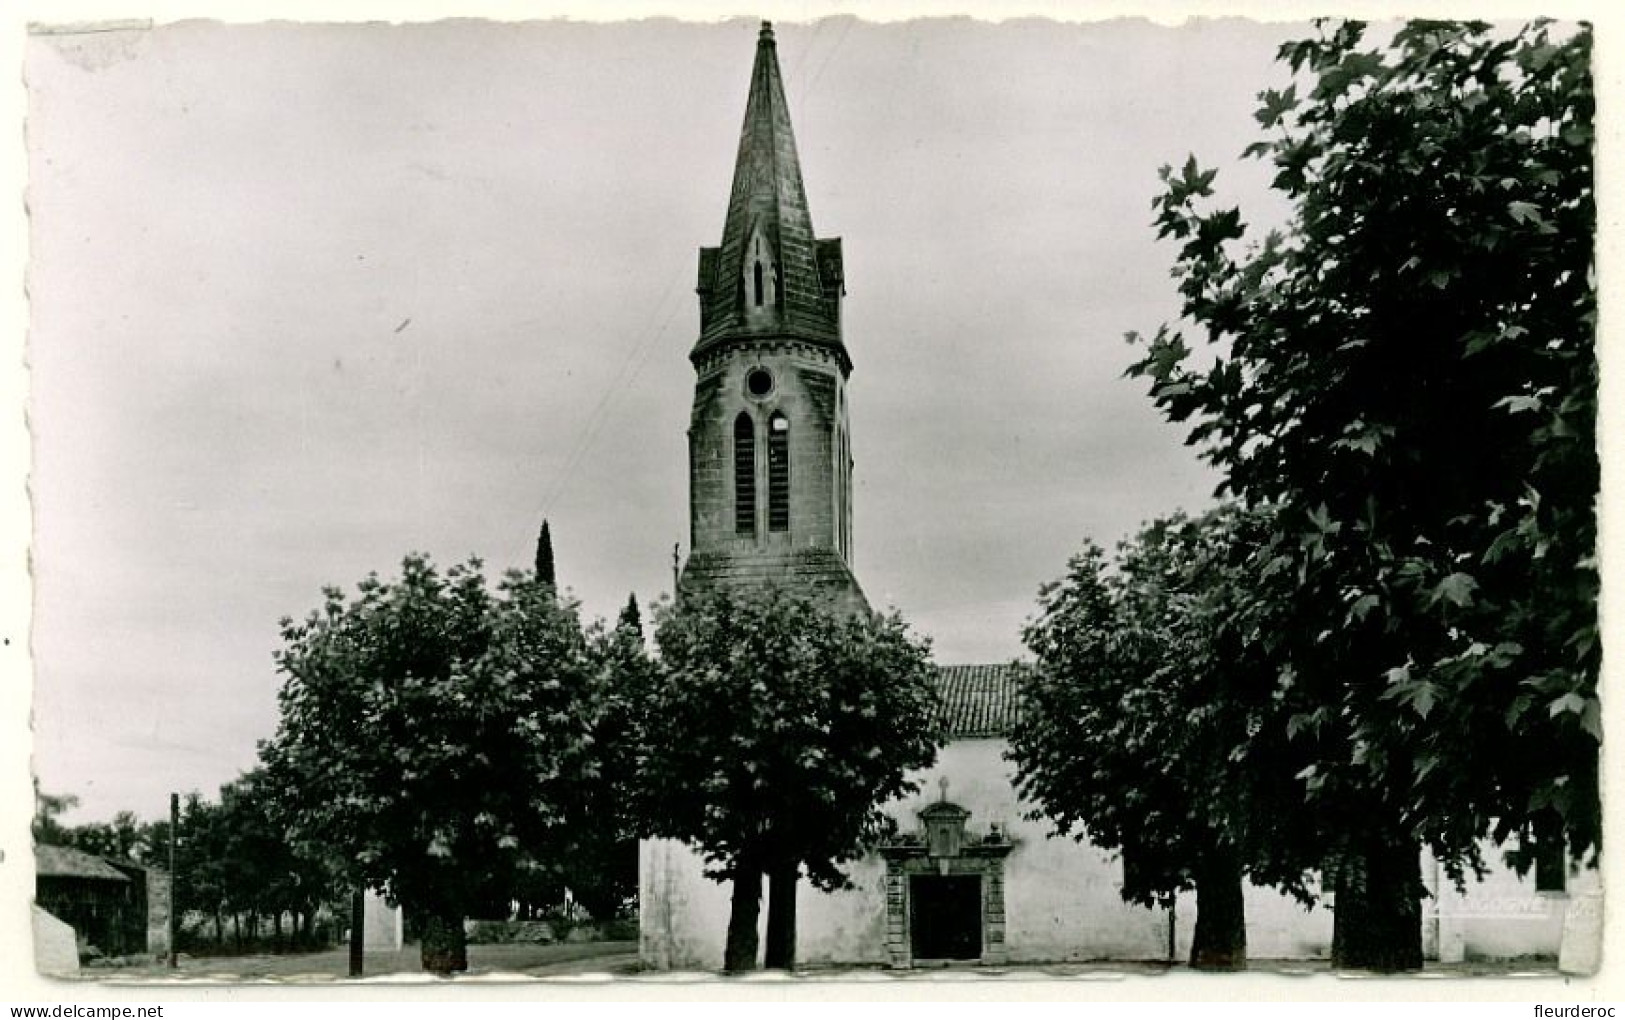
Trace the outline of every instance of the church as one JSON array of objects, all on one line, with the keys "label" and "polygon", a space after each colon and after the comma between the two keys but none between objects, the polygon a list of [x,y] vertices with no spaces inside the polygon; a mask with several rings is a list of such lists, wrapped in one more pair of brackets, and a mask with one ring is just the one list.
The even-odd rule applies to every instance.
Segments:
[{"label": "church", "polygon": [[[818,238],[813,228],[770,24],[760,29],[721,242],[698,250],[699,336],[690,356],[696,375],[689,436],[690,555],[681,573],[681,590],[780,582],[806,586],[855,611],[869,607],[853,568],[853,473],[846,385],[854,364],[842,338],[841,303],[846,291],[841,238]],[[867,965],[893,968],[1105,961],[1179,961],[1188,957],[1196,910],[1191,894],[1157,909],[1129,905],[1120,898],[1121,860],[1087,843],[1054,836],[1015,791],[1007,737],[1019,710],[1020,665],[940,665],[938,685],[946,742],[934,766],[913,777],[920,792],[886,806],[903,836],[847,869],[854,889],[826,894],[799,883],[797,943],[800,965]],[[1424,859],[1424,875],[1438,895],[1424,904],[1424,950],[1434,959],[1556,957],[1570,896],[1567,873],[1519,876],[1498,869],[1461,895]],[[730,889],[703,876],[701,856],[680,842],[651,839],[640,846],[640,955],[647,970],[716,971],[722,965]],[[1251,888],[1246,901],[1249,956],[1256,959],[1318,959],[1329,955],[1333,918],[1328,904],[1307,910],[1272,889]]]}]

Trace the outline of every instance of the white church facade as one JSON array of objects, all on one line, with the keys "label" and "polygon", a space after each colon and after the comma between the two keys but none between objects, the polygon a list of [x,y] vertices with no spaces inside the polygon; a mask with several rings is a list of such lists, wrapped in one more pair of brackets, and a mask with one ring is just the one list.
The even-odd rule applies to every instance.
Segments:
[{"label": "white church facade", "polygon": [[[840,239],[818,239],[812,229],[771,28],[765,24],[759,38],[722,242],[699,253],[700,337],[691,355],[697,376],[690,430],[691,553],[680,581],[682,588],[777,581],[804,584],[845,605],[868,606],[851,567],[852,470],[844,384],[853,364],[842,339],[840,307],[845,285]],[[903,968],[950,964],[991,966],[1096,961],[1179,961],[1187,959],[1196,916],[1193,894],[1156,909],[1130,905],[1120,897],[1122,861],[1087,843],[1053,835],[1015,790],[1007,738],[1019,710],[1020,665],[963,665],[939,668],[941,719],[949,739],[934,765],[914,776],[919,792],[886,806],[901,836],[848,869],[852,889],[828,894],[798,883],[797,960],[802,965],[864,965]],[[1595,888],[1595,873],[1517,876],[1502,867],[1461,895],[1440,881],[1436,867],[1424,860],[1424,876],[1438,894],[1424,905],[1424,949],[1431,959],[1557,957],[1574,902],[1594,910],[1596,898],[1574,896],[1576,882]],[[704,878],[700,855],[681,843],[655,839],[640,846],[640,957],[648,970],[720,970],[729,912],[729,886]],[[1330,955],[1333,904],[1307,909],[1273,890],[1253,888],[1247,896],[1248,955],[1255,959],[1319,959]]]},{"label": "white church facade", "polygon": [[[950,738],[932,767],[913,776],[920,792],[885,807],[906,837],[848,868],[851,890],[824,894],[802,881],[797,891],[798,965],[897,968],[1102,962],[1182,962],[1188,959],[1196,920],[1195,896],[1186,892],[1165,909],[1131,905],[1121,898],[1122,861],[1088,843],[1051,835],[1047,823],[1028,819],[1032,806],[1017,795],[1005,736],[1016,712],[1014,669],[1000,666],[950,666],[940,669],[939,687]],[[1429,961],[1558,959],[1566,928],[1595,929],[1569,913],[1600,910],[1595,872],[1520,877],[1502,865],[1460,893],[1426,857],[1422,874],[1434,896],[1423,905],[1423,946]],[[692,849],[669,839],[644,842],[640,855],[640,957],[648,970],[716,971],[722,968],[730,886],[703,877],[701,857]],[[1273,889],[1249,887],[1245,903],[1249,957],[1259,960],[1321,961],[1330,955],[1334,905],[1306,908]],[[933,842],[931,827],[957,820],[963,825],[957,840]],[[1592,970],[1581,958],[1576,971]]]}]

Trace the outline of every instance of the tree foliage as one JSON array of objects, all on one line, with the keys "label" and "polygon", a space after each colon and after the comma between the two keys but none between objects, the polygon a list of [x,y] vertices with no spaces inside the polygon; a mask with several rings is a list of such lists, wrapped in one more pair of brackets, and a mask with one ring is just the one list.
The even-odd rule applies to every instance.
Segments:
[{"label": "tree foliage", "polygon": [[587,661],[598,688],[591,731],[592,746],[596,749],[596,768],[581,771],[565,850],[561,854],[561,876],[575,898],[597,921],[614,919],[638,891],[638,822],[636,812],[640,799],[635,748],[641,745],[642,717],[656,667],[645,647],[635,598],[631,598],[613,628],[596,621],[587,631]]},{"label": "tree foliage", "polygon": [[120,811],[108,822],[86,823],[63,830],[55,841],[60,845],[68,845],[97,856],[141,862],[154,862],[159,860],[164,847],[157,839],[158,834],[152,825],[141,822],[132,811]]},{"label": "tree foliage", "polygon": [[[247,939],[258,940],[260,920],[271,920],[274,949],[314,946],[316,912],[341,894],[323,857],[302,854],[288,842],[280,825],[274,820],[262,771],[254,770],[221,787],[218,801],[208,801],[195,791],[180,798],[178,841],[175,847],[173,886],[174,901],[183,918],[192,914],[213,921],[217,943],[223,941],[226,917],[232,919],[239,950],[245,947],[242,920],[247,919]],[[109,821],[35,827],[38,841],[71,848],[113,861],[127,861],[168,871],[170,864],[170,820],[144,821],[130,811],[119,811]],[[53,816],[77,801],[73,796],[38,795],[41,814]],[[196,934],[181,928],[182,943]],[[283,930],[283,917],[292,919],[292,930]]]},{"label": "tree foliage", "polygon": [[762,873],[805,874],[816,887],[828,890],[848,885],[842,869],[892,828],[880,805],[912,789],[905,776],[933,762],[937,747],[934,675],[925,643],[910,635],[900,618],[843,614],[810,595],[775,587],[754,591],[694,592],[675,605],[656,608],[660,662],[646,700],[644,750],[640,771],[646,834],[688,841],[703,852],[711,878],[735,882],[735,935],[745,909],[748,929],[748,958],[731,951],[730,970],[754,967],[757,896],[742,904],[740,890],[759,886]]},{"label": "tree foliage", "polygon": [[1476,864],[1479,838],[1563,834],[1576,854],[1591,854],[1601,838],[1596,766],[1599,738],[1594,498],[1597,492],[1590,33],[1537,23],[1510,35],[1482,25],[1412,21],[1386,47],[1366,47],[1362,24],[1340,23],[1280,50],[1297,79],[1287,89],[1263,93],[1258,118],[1265,135],[1246,155],[1269,160],[1293,212],[1288,226],[1249,243],[1240,211],[1214,202],[1216,174],[1192,161],[1164,173],[1165,192],[1154,203],[1159,234],[1181,244],[1175,267],[1185,317],[1201,329],[1200,351],[1166,325],[1147,341],[1132,373],[1149,380],[1154,401],[1225,474],[1224,486],[1248,504],[1272,509],[1278,534],[1254,556],[1256,576],[1290,578],[1292,619],[1270,641],[1293,731],[1313,755],[1300,776],[1306,808],[1325,823],[1327,872],[1361,883],[1375,845],[1426,841],[1454,871]]},{"label": "tree foliage", "polygon": [[146,864],[161,862],[168,846],[168,821],[154,823],[144,822],[131,811],[118,811],[109,822],[87,822],[74,825],[63,824],[60,817],[79,805],[79,798],[72,794],[51,794],[41,791],[37,777],[34,781],[35,810],[31,828],[34,843],[73,848],[94,856]]},{"label": "tree foliage", "polygon": [[[314,918],[319,909],[342,900],[345,892],[327,852],[313,853],[291,844],[277,816],[272,791],[262,770],[256,768],[220,788],[218,801],[210,802],[194,793],[182,798],[176,880],[177,902],[183,911],[195,911],[214,921],[217,937],[223,936],[222,918],[249,918],[249,938],[258,938],[260,918],[272,919],[274,947],[310,946],[314,939]],[[292,916],[295,930],[286,933],[281,924],[284,914]]]},{"label": "tree foliage", "polygon": [[1245,963],[1244,877],[1309,898],[1302,841],[1290,826],[1298,798],[1274,689],[1275,672],[1254,652],[1271,603],[1258,597],[1244,563],[1265,522],[1262,516],[1226,506],[1193,520],[1180,514],[1147,526],[1109,562],[1101,548],[1090,544],[1070,560],[1066,577],[1041,589],[1039,613],[1023,634],[1040,667],[1023,681],[1024,710],[1011,739],[1018,788],[1059,831],[1123,853],[1123,898],[1151,906],[1180,891],[1196,889],[1201,908],[1191,958],[1198,966],[1235,967]]},{"label": "tree foliage", "polygon": [[43,792],[36,777],[33,781],[35,809],[31,822],[31,831],[34,841],[39,844],[68,845],[64,835],[69,829],[60,822],[61,817],[79,804],[77,796],[70,794],[51,794]]},{"label": "tree foliage", "polygon": [[279,794],[279,815],[302,846],[334,848],[350,883],[379,889],[424,920],[424,967],[439,972],[467,967],[461,922],[470,907],[514,886],[522,865],[555,863],[581,784],[596,770],[593,734],[601,685],[590,666],[574,607],[557,600],[552,587],[530,575],[510,575],[493,597],[475,561],[440,573],[424,556],[408,556],[398,579],[365,578],[349,601],[338,588],[324,591],[324,605],[300,622],[283,621],[281,722],[261,754]]}]

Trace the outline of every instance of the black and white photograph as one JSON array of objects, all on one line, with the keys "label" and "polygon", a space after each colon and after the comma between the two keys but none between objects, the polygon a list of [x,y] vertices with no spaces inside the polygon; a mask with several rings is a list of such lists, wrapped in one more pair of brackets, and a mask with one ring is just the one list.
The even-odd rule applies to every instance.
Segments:
[{"label": "black and white photograph", "polygon": [[1604,970],[1603,455],[1595,42],[1614,35],[1577,17],[1126,16],[900,17],[776,3],[709,17],[349,20],[35,20],[22,43],[26,264],[17,544],[27,602],[4,650],[22,683],[17,807],[3,856],[33,943],[18,966],[58,1000],[252,984],[474,989],[487,978],[532,997],[583,979],[658,997],[670,982],[790,981],[790,996],[861,978],[894,998],[1039,980],[1074,998],[1109,979],[1122,997],[1178,985],[1197,998],[1399,996],[1431,977],[1426,995],[1596,998]]}]

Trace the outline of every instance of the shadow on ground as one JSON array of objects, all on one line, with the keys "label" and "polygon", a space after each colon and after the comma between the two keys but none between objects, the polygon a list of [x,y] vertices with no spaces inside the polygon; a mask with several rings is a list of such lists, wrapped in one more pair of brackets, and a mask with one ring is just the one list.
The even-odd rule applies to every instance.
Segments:
[{"label": "shadow on ground", "polygon": [[[456,980],[595,979],[634,979],[640,982],[687,982],[720,979],[716,973],[641,971],[635,941],[546,944],[523,943],[469,946],[470,970]],[[1153,978],[1166,974],[1192,974],[1188,967],[1157,961],[1134,962],[1106,961],[1082,963],[978,965],[898,971],[880,967],[842,967],[810,966],[795,972],[793,979],[811,981],[1022,981],[1067,979],[1091,981]],[[86,978],[133,984],[173,979],[214,983],[270,981],[323,982],[347,980],[349,955],[343,949],[317,953],[183,959],[176,971],[160,965],[83,972]],[[1399,979],[1558,977],[1554,960],[1518,960],[1429,965],[1420,975],[1406,975]],[[399,951],[367,952],[364,977],[373,980],[423,981],[436,979],[422,973],[418,947],[411,944]],[[1255,976],[1371,978],[1375,975],[1334,971],[1326,961],[1253,960],[1247,973]],[[782,982],[793,978],[788,974],[767,972],[730,979],[735,982]],[[1225,981],[1234,975],[1206,975],[1210,980]]]}]

